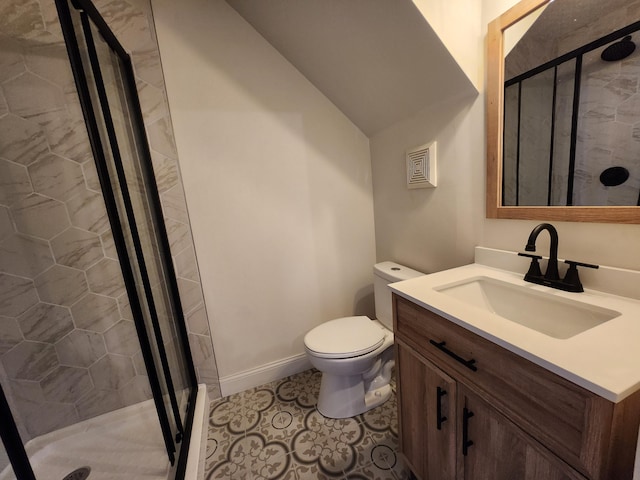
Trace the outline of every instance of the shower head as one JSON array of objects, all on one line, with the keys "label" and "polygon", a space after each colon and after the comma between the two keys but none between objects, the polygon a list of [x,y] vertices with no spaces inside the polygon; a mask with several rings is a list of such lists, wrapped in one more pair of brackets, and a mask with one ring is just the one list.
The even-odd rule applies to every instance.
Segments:
[{"label": "shower head", "polygon": [[632,38],[630,35],[625,37],[621,40],[608,46],[601,54],[601,59],[610,62],[619,61],[627,57],[633,53],[636,47],[635,43],[630,39]]}]

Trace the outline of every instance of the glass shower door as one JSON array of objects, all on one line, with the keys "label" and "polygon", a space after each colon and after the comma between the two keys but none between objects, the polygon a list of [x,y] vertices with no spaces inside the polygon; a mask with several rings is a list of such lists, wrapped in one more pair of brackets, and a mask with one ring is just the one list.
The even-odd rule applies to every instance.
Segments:
[{"label": "glass shower door", "polygon": [[196,391],[196,383],[179,296],[146,137],[130,59],[90,2],[58,0],[57,3],[95,159],[134,318],[169,457],[173,466],[176,457],[186,458],[184,438],[188,438]]}]

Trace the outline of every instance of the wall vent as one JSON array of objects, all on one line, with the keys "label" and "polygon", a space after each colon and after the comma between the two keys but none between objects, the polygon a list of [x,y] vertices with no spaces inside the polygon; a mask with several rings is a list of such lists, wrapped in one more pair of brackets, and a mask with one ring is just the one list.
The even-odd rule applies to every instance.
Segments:
[{"label": "wall vent", "polygon": [[437,186],[436,163],[436,142],[434,142],[416,147],[406,152],[407,178],[407,188],[411,189],[422,188],[432,188]]}]

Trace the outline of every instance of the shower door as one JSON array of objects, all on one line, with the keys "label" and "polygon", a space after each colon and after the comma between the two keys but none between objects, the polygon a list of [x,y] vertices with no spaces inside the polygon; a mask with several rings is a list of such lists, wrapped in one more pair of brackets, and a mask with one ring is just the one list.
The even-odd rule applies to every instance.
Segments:
[{"label": "shower door", "polygon": [[185,465],[196,393],[196,380],[167,237],[154,175],[130,58],[89,0],[55,0],[57,6],[104,197],[144,359],[169,459],[172,466],[178,458],[176,469],[179,478]]}]

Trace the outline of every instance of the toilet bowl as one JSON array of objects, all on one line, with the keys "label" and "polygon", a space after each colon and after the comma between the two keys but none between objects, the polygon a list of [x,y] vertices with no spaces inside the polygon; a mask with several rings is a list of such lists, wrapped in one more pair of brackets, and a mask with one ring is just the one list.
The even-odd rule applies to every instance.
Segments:
[{"label": "toilet bowl", "polygon": [[394,341],[391,306],[392,296],[387,284],[423,275],[422,273],[391,262],[382,262],[374,266],[374,293],[378,320],[372,320],[365,316],[344,317],[328,321],[310,330],[304,338],[305,350],[311,364],[323,373],[317,407],[321,414],[330,418],[344,418],[356,416],[384,403],[391,395],[390,382],[394,365],[394,353],[392,348]]}]

